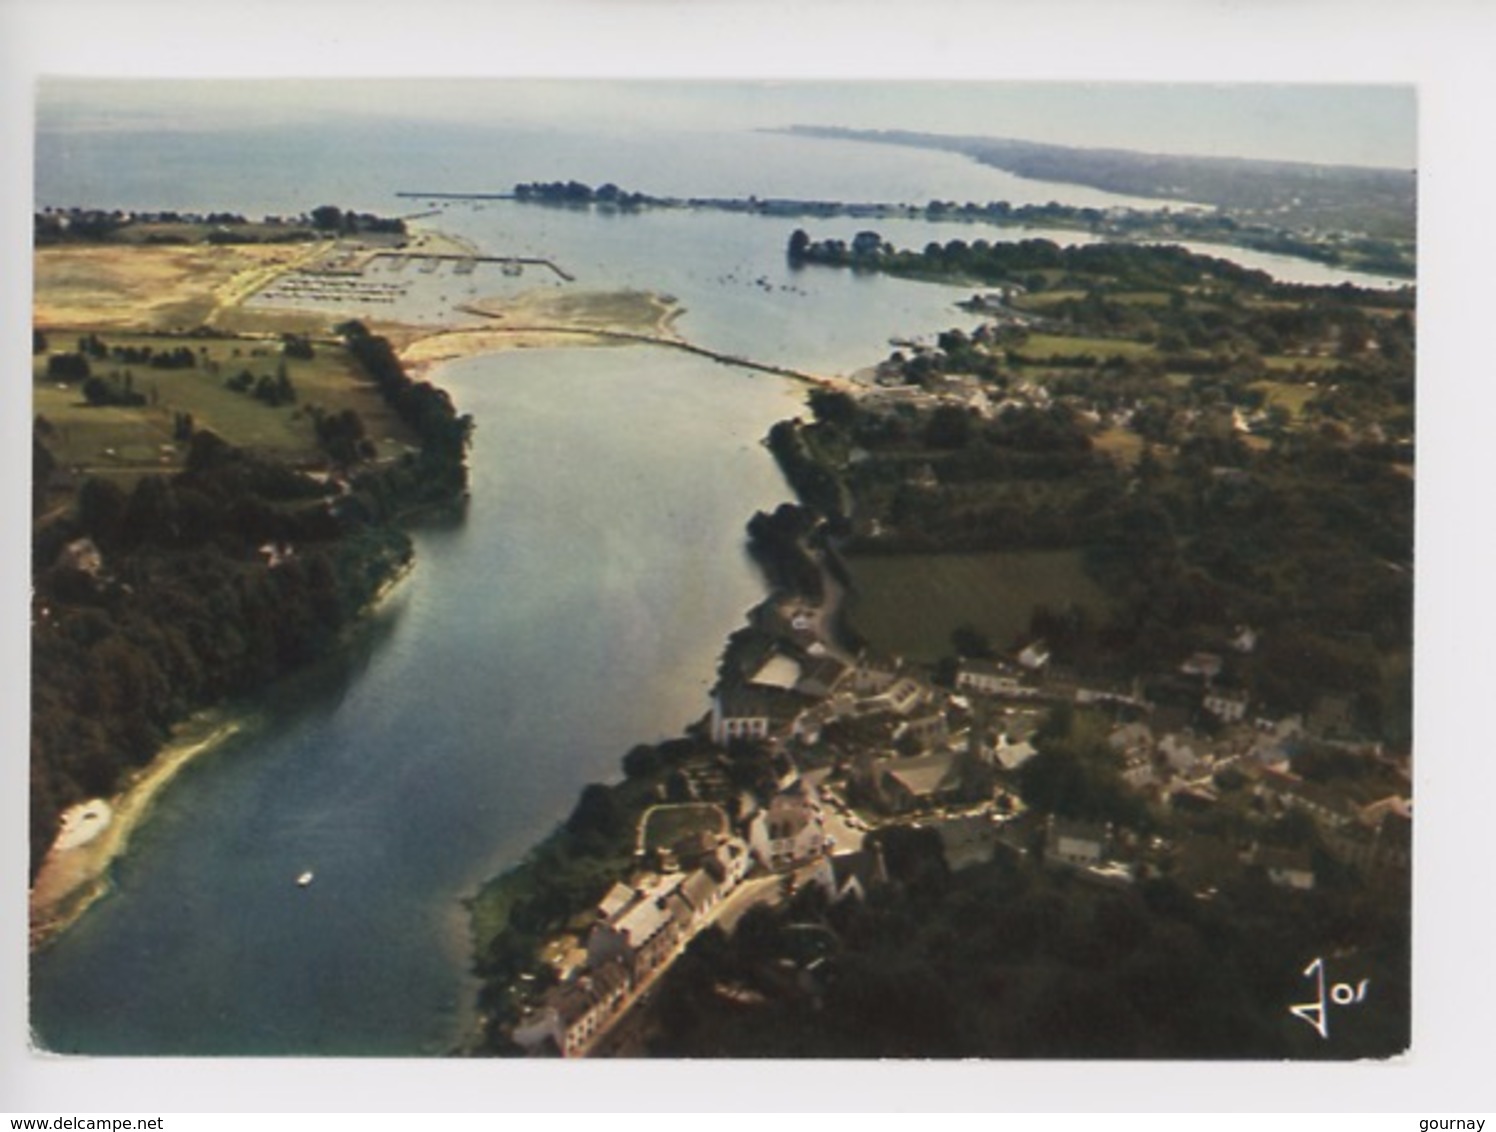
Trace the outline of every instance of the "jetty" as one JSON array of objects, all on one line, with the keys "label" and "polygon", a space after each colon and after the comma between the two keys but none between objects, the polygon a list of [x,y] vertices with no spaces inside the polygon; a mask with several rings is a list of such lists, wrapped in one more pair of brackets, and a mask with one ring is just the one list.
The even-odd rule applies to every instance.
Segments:
[{"label": "jetty", "polygon": [[510,200],[515,199],[514,193],[454,192],[420,192],[404,190],[394,194],[397,198],[410,199],[449,200]]},{"label": "jetty", "polygon": [[442,262],[453,262],[465,266],[469,273],[475,265],[481,263],[493,263],[501,265],[508,274],[510,268],[530,266],[548,269],[565,282],[575,282],[575,277],[553,261],[538,257],[515,257],[495,256],[467,253],[444,253],[381,251],[369,257],[371,261],[375,259],[390,259],[407,262],[417,259],[433,269]]}]

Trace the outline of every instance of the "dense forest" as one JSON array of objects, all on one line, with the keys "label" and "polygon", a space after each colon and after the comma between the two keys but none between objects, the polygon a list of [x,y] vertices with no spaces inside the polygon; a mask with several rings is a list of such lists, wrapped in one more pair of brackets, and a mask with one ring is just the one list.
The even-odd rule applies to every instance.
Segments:
[{"label": "dense forest", "polygon": [[347,210],[334,205],[323,205],[297,217],[266,216],[256,220],[234,212],[129,211],[120,209],[46,208],[33,214],[33,238],[37,247],[69,243],[135,242],[159,245],[205,243],[213,245],[263,243],[296,243],[335,236],[374,235],[402,237],[408,231],[404,220]]},{"label": "dense forest", "polygon": [[1363,291],[1348,284],[1328,288],[1276,283],[1265,272],[1242,266],[1228,259],[1204,255],[1176,245],[1104,243],[1063,246],[1044,238],[1004,241],[954,239],[943,243],[931,241],[921,250],[896,249],[873,231],[859,232],[851,242],[836,238],[814,241],[802,229],[793,234],[787,249],[791,262],[821,264],[877,271],[913,278],[968,281],[989,284],[1015,284],[1037,291],[1050,286],[1043,273],[1058,272],[1078,277],[1105,275],[1111,287],[1138,290],[1192,286],[1207,282],[1246,287],[1266,295],[1291,301],[1329,292],[1352,294]]},{"label": "dense forest", "polygon": [[[753,907],[730,936],[712,926],[692,940],[660,989],[647,1051],[653,1056],[897,1058],[1089,1058],[1260,1059],[1392,1056],[1409,1042],[1409,930],[1398,902],[1372,899],[1350,883],[1288,900],[1260,874],[1247,876],[1211,901],[1201,901],[1168,877],[1143,882],[1136,891],[1100,888],[1038,867],[1029,855],[1003,850],[990,862],[952,872],[934,830],[893,826],[874,834],[891,880],[866,896],[829,905],[820,886],[809,885],[782,908]],[[1283,1005],[1305,997],[1300,968],[1329,940],[1356,941],[1355,962],[1378,992],[1350,1018],[1337,1021],[1333,1046],[1288,1014]]]}]

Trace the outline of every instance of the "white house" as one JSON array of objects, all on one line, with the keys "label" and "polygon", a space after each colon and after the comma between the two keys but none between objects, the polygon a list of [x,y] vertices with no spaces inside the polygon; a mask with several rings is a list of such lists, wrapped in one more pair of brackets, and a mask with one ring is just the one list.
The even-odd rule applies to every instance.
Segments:
[{"label": "white house", "polygon": [[1099,864],[1104,857],[1109,835],[1107,828],[1103,826],[1061,818],[1051,817],[1046,834],[1045,861],[1080,867],[1089,867]]},{"label": "white house", "polygon": [[924,716],[912,718],[902,722],[895,728],[894,737],[896,742],[907,738],[925,750],[944,744],[949,738],[949,726],[945,713],[941,711]]},{"label": "white house", "polygon": [[875,710],[888,710],[900,715],[907,715],[923,703],[927,696],[927,689],[922,683],[913,677],[905,676],[896,679],[885,691],[871,698],[866,702],[865,707]]},{"label": "white house", "polygon": [[1156,777],[1151,758],[1145,754],[1135,753],[1124,756],[1124,765],[1120,776],[1129,786],[1136,790],[1141,790],[1155,783]]},{"label": "white house", "polygon": [[1301,891],[1312,890],[1315,886],[1315,875],[1308,851],[1294,851],[1270,848],[1259,848],[1254,855],[1254,862],[1263,867],[1270,882],[1276,886]]},{"label": "white house", "polygon": [[888,880],[881,851],[876,846],[870,849],[824,857],[817,865],[810,880],[822,886],[832,903],[838,903],[850,897],[862,900],[871,888]]},{"label": "white house", "polygon": [[1183,735],[1171,733],[1165,736],[1158,744],[1158,750],[1165,758],[1170,766],[1175,772],[1183,774],[1191,773],[1200,762],[1200,758],[1190,740]]},{"label": "white house", "polygon": [[1224,665],[1223,659],[1217,654],[1206,652],[1197,652],[1188,657],[1180,666],[1180,672],[1186,675],[1193,675],[1202,677],[1207,681],[1212,680],[1220,675]]},{"label": "white house", "polygon": [[999,739],[994,749],[994,757],[1004,770],[1011,771],[1015,770],[1037,754],[1037,750],[1025,739],[1013,743],[1004,733]]},{"label": "white house", "polygon": [[59,566],[75,570],[97,578],[102,572],[104,563],[102,553],[92,539],[85,537],[69,542],[59,554],[57,561]]},{"label": "white house", "polygon": [[663,961],[680,935],[679,917],[670,907],[670,898],[676,894],[685,878],[681,873],[645,880],[633,890],[633,899],[608,920],[595,923],[587,939],[588,969],[597,969],[612,961],[621,960],[629,964],[633,979],[638,982]]},{"label": "white house", "polygon": [[1017,658],[1018,663],[1028,669],[1035,671],[1043,669],[1050,662],[1050,652],[1046,643],[1042,641],[1036,641],[1025,647],[1019,654]]},{"label": "white house", "polygon": [[748,680],[750,684],[765,687],[788,689],[794,688],[801,678],[802,672],[800,663],[792,657],[779,652],[775,652],[770,654]]},{"label": "white house", "polygon": [[1022,695],[1026,690],[1018,677],[1002,666],[992,661],[967,659],[963,661],[957,674],[955,687],[986,695]]},{"label": "white house", "polygon": [[579,1056],[616,1015],[625,1001],[631,982],[626,963],[614,961],[588,971],[572,981],[552,989],[539,1009],[514,1028],[513,1035],[515,1042],[531,1052],[539,1052],[548,1038],[563,1057]]},{"label": "white house", "polygon": [[813,787],[801,780],[796,786],[777,794],[766,809],[755,814],[748,827],[748,845],[753,854],[769,869],[778,870],[790,868],[823,855],[825,848],[825,831],[818,798]]},{"label": "white house", "polygon": [[1230,642],[1230,647],[1235,651],[1245,654],[1251,653],[1255,650],[1258,640],[1258,634],[1256,630],[1246,625],[1236,626],[1235,634]]},{"label": "white house", "polygon": [[846,682],[851,691],[859,695],[877,695],[891,686],[897,678],[901,665],[897,659],[864,652],[847,675]]},{"label": "white house", "polygon": [[748,870],[751,862],[749,847],[744,841],[736,837],[726,837],[719,840],[715,853],[707,860],[703,862],[703,867],[720,875],[725,890],[730,891],[740,883]]},{"label": "white house", "polygon": [[1245,716],[1249,700],[1245,691],[1221,688],[1214,688],[1206,693],[1202,701],[1204,709],[1226,723],[1240,722]]},{"label": "white house", "polygon": [[735,739],[766,739],[778,726],[788,726],[803,705],[800,698],[779,688],[753,685],[732,685],[718,690],[712,697],[711,736],[714,742],[723,745]]}]

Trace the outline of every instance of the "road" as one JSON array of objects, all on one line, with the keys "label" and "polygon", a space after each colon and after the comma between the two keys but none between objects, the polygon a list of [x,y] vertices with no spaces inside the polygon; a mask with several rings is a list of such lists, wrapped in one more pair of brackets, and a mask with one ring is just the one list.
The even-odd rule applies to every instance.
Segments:
[{"label": "road", "polygon": [[[861,829],[852,824],[853,815],[837,809],[826,796],[822,794],[822,817],[825,834],[834,841],[834,854],[854,852],[860,850],[868,830],[865,824]],[[820,792],[832,769],[824,767],[804,773],[803,777]]]}]

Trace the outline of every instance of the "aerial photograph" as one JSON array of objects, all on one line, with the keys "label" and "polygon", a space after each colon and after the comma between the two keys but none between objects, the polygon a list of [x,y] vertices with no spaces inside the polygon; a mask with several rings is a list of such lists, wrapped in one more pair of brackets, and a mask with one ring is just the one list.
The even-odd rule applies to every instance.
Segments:
[{"label": "aerial photograph", "polygon": [[1364,1061],[1405,1056],[1413,1035],[1413,664],[1419,98],[1411,84],[462,79],[42,78],[35,90],[31,297],[29,1048],[64,1057]]}]

